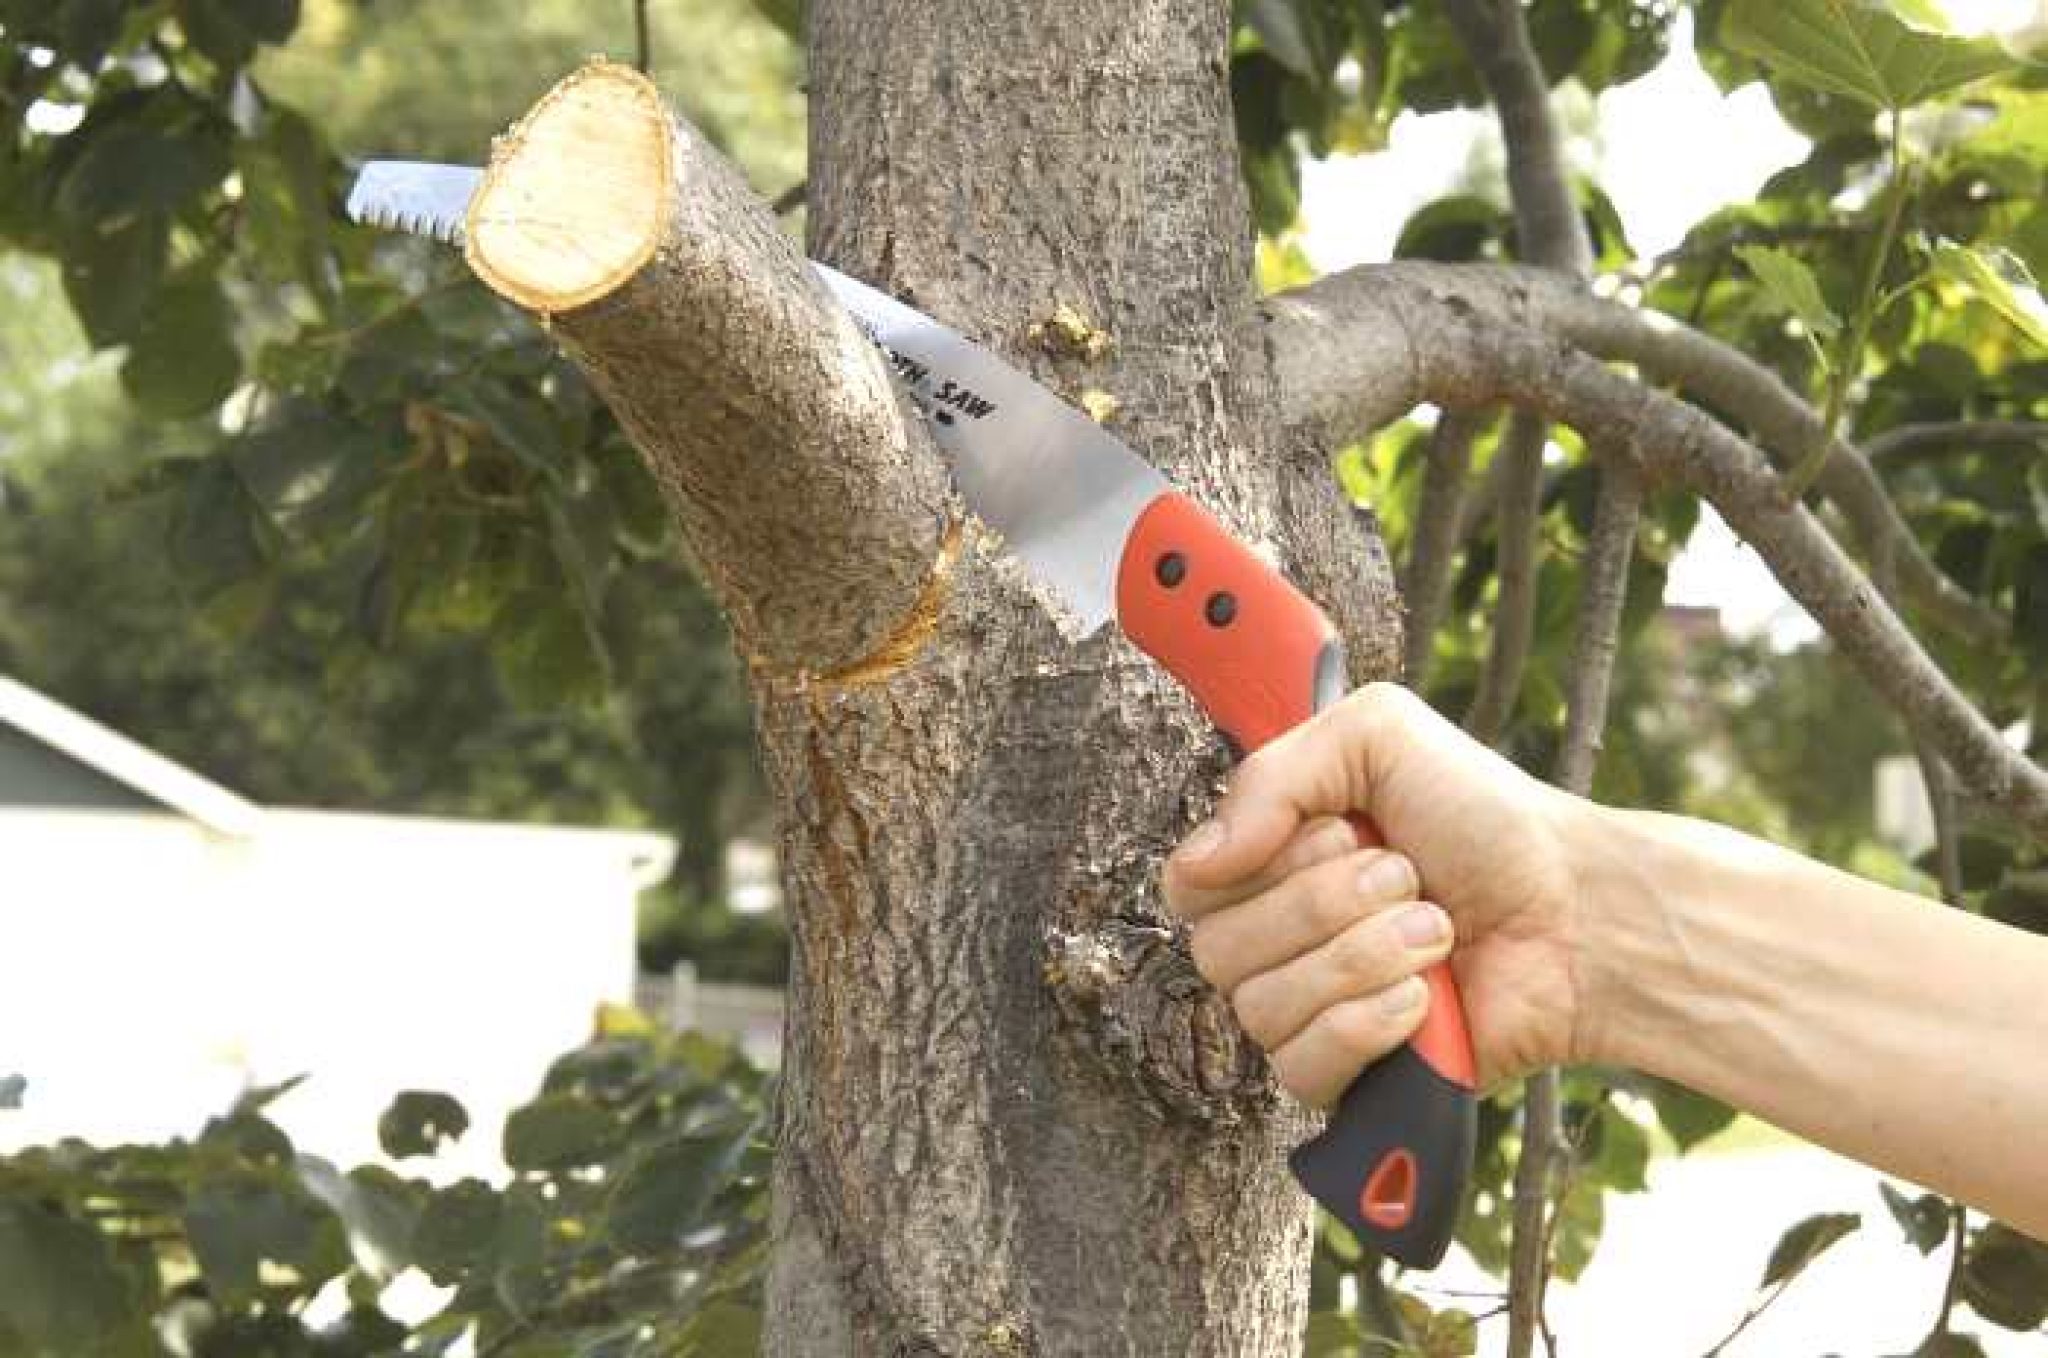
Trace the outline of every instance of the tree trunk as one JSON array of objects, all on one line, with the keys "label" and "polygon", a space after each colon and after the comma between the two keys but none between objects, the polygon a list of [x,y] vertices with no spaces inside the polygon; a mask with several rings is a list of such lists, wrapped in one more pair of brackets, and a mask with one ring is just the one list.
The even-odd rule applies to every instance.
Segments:
[{"label": "tree trunk", "polygon": [[[899,404],[877,405],[879,361],[822,302],[707,146],[682,127],[656,156],[577,149],[577,138],[619,139],[646,120],[630,79],[606,67],[549,119],[547,101],[501,145],[471,221],[471,260],[496,286],[548,315],[652,462],[747,658],[779,831],[794,940],[765,1350],[776,1355],[1293,1355],[1303,1326],[1311,1214],[1283,1159],[1307,1129],[1221,1004],[1195,976],[1157,903],[1158,860],[1210,801],[1226,756],[1190,702],[1112,630],[1078,642],[1062,636],[979,525],[957,513],[933,535],[933,445]],[[1323,449],[1287,441],[1252,283],[1252,240],[1228,100],[1226,0],[955,0],[812,0],[811,253],[975,336],[1071,398],[1098,391],[1115,403],[1109,427],[1288,571],[1339,622],[1357,680],[1396,673],[1400,631],[1377,530],[1338,498]],[[574,213],[617,215],[660,201],[569,264],[544,245]],[[561,180],[563,166],[634,181],[608,194]]]},{"label": "tree trunk", "polygon": [[[1302,1124],[1271,1096],[1259,1062],[1163,932],[1154,883],[1158,858],[1201,807],[1223,763],[1207,725],[1119,636],[1065,642],[971,531],[938,626],[916,657],[876,683],[760,689],[764,751],[781,816],[795,943],[768,1351],[780,1354],[1294,1354],[1303,1321],[1309,1213],[1282,1163]],[[811,253],[952,323],[1070,396],[1099,389],[1116,401],[1113,431],[1281,560],[1345,622],[1361,675],[1392,674],[1397,623],[1378,545],[1340,509],[1320,454],[1279,447],[1269,367],[1251,307],[1251,237],[1227,99],[1227,3],[821,0],[812,7]],[[1032,337],[1062,304],[1105,333],[1113,347],[1099,362]]]}]

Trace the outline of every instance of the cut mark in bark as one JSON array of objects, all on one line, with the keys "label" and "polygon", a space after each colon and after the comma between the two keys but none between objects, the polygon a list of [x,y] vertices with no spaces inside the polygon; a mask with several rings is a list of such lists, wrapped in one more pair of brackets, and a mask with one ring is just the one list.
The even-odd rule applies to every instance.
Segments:
[{"label": "cut mark in bark", "polygon": [[542,316],[573,309],[604,297],[633,277],[649,261],[663,236],[674,187],[672,125],[654,83],[631,66],[602,61],[590,63],[557,85],[495,143],[487,173],[469,208],[465,253],[471,268],[493,289]]},{"label": "cut mark in bark", "polygon": [[924,589],[898,624],[869,654],[817,677],[815,683],[829,690],[847,691],[887,681],[911,663],[937,634],[951,587],[952,574],[959,555],[963,534],[962,521],[956,519],[946,532]]}]

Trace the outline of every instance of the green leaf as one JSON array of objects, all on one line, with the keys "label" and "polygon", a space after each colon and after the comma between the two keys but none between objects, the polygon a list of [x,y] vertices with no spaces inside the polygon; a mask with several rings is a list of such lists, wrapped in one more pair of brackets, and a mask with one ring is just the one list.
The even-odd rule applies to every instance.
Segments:
[{"label": "green leaf", "polygon": [[498,443],[524,464],[555,482],[565,481],[571,455],[547,406],[534,395],[493,382],[481,382],[456,390],[449,399],[450,407],[483,423]]},{"label": "green leaf", "polygon": [[93,131],[92,138],[59,183],[55,204],[61,216],[75,226],[105,228],[142,217],[167,215],[204,190],[220,183],[231,169],[230,134],[225,124],[212,118],[171,123],[160,121],[162,104],[154,101],[133,107],[124,119]]},{"label": "green leaf", "polygon": [[1966,1252],[1959,1291],[1963,1299],[1985,1319],[2010,1330],[2031,1331],[2048,1321],[2048,1248],[1994,1221],[1978,1232]]},{"label": "green leaf", "polygon": [[258,43],[278,44],[288,39],[298,25],[300,0],[184,0],[183,11],[184,25],[193,45],[222,66],[237,67],[249,62]]},{"label": "green leaf", "polygon": [[539,1310],[548,1298],[546,1265],[548,1230],[546,1214],[538,1203],[517,1192],[506,1198],[493,1251],[492,1290],[513,1317],[525,1317]]},{"label": "green leaf", "polygon": [[743,1138],[685,1136],[642,1151],[626,1168],[606,1204],[601,1233],[621,1251],[630,1254],[653,1254],[670,1247],[689,1230],[723,1184],[731,1166],[744,1146]]},{"label": "green leaf", "polygon": [[1986,916],[2005,924],[2039,934],[2048,935],[2048,869],[2012,870],[1986,897],[1983,908]]},{"label": "green leaf", "polygon": [[425,1091],[408,1091],[398,1094],[380,1118],[378,1127],[379,1143],[386,1154],[397,1159],[436,1154],[444,1143],[460,1139],[470,1125],[469,1115],[459,1101],[444,1093]]},{"label": "green leaf", "polygon": [[89,341],[96,347],[105,347],[125,341],[137,332],[153,306],[168,255],[169,223],[162,215],[146,215],[106,229],[82,229],[65,234],[61,262],[61,275],[66,295]]},{"label": "green leaf", "polygon": [[203,1185],[187,1203],[182,1220],[194,1254],[215,1296],[234,1306],[256,1298],[266,1284],[265,1263],[292,1271],[292,1291],[309,1294],[346,1268],[349,1255],[339,1221],[295,1182],[256,1172],[239,1172],[220,1176]]},{"label": "green leaf", "polygon": [[1980,1343],[1973,1337],[1945,1331],[1929,1336],[1913,1353],[1910,1358],[1987,1358]]},{"label": "green leaf", "polygon": [[1486,256],[1489,246],[1500,242],[1507,221],[1504,212],[1491,201],[1472,195],[1457,195],[1430,202],[1413,213],[1401,229],[1394,251],[1397,258],[1419,258],[1451,262],[1469,262]]},{"label": "green leaf", "polygon": [[1936,246],[1930,268],[1933,277],[1957,287],[1978,298],[2008,322],[2037,349],[2048,350],[2048,308],[2044,308],[2035,280],[2022,259],[2007,250],[1996,248],[1976,248],[1945,241]]},{"label": "green leaf", "polygon": [[1855,1213],[1823,1213],[1808,1218],[1794,1225],[1784,1233],[1771,1252],[1760,1285],[1765,1287],[1791,1279],[1843,1238],[1860,1228],[1861,1216]]},{"label": "green leaf", "polygon": [[256,1168],[274,1168],[294,1164],[295,1152],[291,1141],[281,1129],[257,1113],[236,1113],[210,1120],[201,1133],[199,1144],[225,1149],[244,1165]]},{"label": "green leaf", "polygon": [[133,399],[148,413],[170,418],[193,417],[215,408],[233,391],[241,375],[241,357],[232,337],[232,318],[217,280],[206,273],[192,272],[164,287],[138,328],[120,372],[122,383]]},{"label": "green leaf", "polygon": [[28,1082],[25,1077],[17,1074],[0,1077],[0,1111],[18,1110],[22,1105]]},{"label": "green leaf", "polygon": [[800,43],[807,38],[808,0],[754,0],[756,9],[787,36]]},{"label": "green leaf", "polygon": [[470,1177],[437,1192],[421,1214],[412,1241],[413,1260],[437,1284],[445,1286],[460,1282],[471,1270],[486,1261],[498,1233],[502,1212],[502,1198],[484,1182]]},{"label": "green leaf", "polygon": [[1794,317],[1810,332],[1823,339],[1833,336],[1841,329],[1841,321],[1823,297],[1816,277],[1805,263],[1787,251],[1770,246],[1744,245],[1734,251],[1756,277],[1766,296],[1776,308]]},{"label": "green leaf", "polygon": [[303,1156],[297,1165],[302,1184],[342,1220],[356,1265],[378,1282],[387,1282],[412,1263],[412,1241],[429,1191],[378,1166],[365,1166],[343,1175],[330,1163],[313,1156]]},{"label": "green leaf", "polygon": [[1881,1194],[1886,1205],[1908,1240],[1924,1255],[1931,1253],[1950,1233],[1950,1211],[1948,1203],[1937,1195],[1926,1193],[1910,1199],[1887,1182],[1880,1184]]},{"label": "green leaf", "polygon": [[1359,1317],[1352,1313],[1335,1311],[1319,1311],[1310,1314],[1305,1333],[1303,1358],[1353,1358],[1368,1338],[1368,1333]]},{"label": "green leaf", "polygon": [[118,37],[128,0],[62,0],[56,24],[61,52],[84,69],[92,69],[103,59]]},{"label": "green leaf", "polygon": [[1315,22],[1313,12],[1305,17],[1302,6],[1295,0],[1246,0],[1244,21],[1258,37],[1265,48],[1278,62],[1296,75],[1314,79],[1320,72],[1307,24]]},{"label": "green leaf", "polygon": [[616,1145],[617,1124],[611,1114],[596,1104],[576,1094],[549,1094],[516,1110],[507,1118],[503,1138],[503,1153],[507,1164],[516,1171],[543,1172],[582,1167],[602,1162]]},{"label": "green leaf", "polygon": [[1969,39],[1910,26],[1882,6],[1863,0],[1731,0],[1721,21],[1720,36],[1734,50],[1755,57],[1789,79],[1818,90],[1849,97],[1876,109],[1902,109],[2015,66],[2011,57],[1989,39]]},{"label": "green leaf", "polygon": [[264,567],[264,554],[254,521],[253,506],[234,469],[226,459],[213,457],[196,464],[179,485],[178,506],[170,522],[169,557],[188,590],[201,598],[210,598],[254,578]]},{"label": "green leaf", "polygon": [[2015,644],[2022,654],[2037,666],[2048,662],[2048,543],[2035,543],[2016,566],[2013,611],[2013,635]]},{"label": "green leaf", "polygon": [[678,1358],[727,1358],[731,1355],[752,1354],[760,1351],[762,1320],[758,1307],[731,1300],[721,1300],[712,1303],[694,1314],[682,1327],[677,1350]]},{"label": "green leaf", "polygon": [[603,696],[608,679],[606,659],[583,616],[564,597],[530,589],[507,598],[492,621],[493,656],[514,702],[530,710],[548,710],[595,702]]},{"label": "green leaf", "polygon": [[27,1201],[0,1201],[0,1333],[11,1331],[25,1341],[31,1354],[80,1355],[97,1353],[120,1330],[136,1321],[136,1299],[98,1231]]},{"label": "green leaf", "polygon": [[1676,1084],[1659,1080],[1651,1084],[1649,1094],[1660,1123],[1676,1144],[1682,1154],[1728,1127],[1735,1119],[1735,1110],[1719,1101]]}]

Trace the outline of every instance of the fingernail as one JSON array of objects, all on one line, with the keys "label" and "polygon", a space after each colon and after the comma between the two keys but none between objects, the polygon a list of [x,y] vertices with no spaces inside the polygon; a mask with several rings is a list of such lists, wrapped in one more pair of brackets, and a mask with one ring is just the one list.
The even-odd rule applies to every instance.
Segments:
[{"label": "fingernail", "polygon": [[1413,895],[1416,888],[1415,877],[1412,866],[1403,856],[1391,853],[1377,853],[1361,868],[1357,886],[1362,897],[1373,900],[1396,900]]},{"label": "fingernail", "polygon": [[1440,943],[1448,934],[1448,921],[1441,909],[1430,903],[1419,903],[1402,909],[1396,919],[1396,928],[1403,942],[1413,949],[1430,949]]},{"label": "fingernail", "polygon": [[1426,988],[1420,977],[1411,976],[1382,992],[1378,1001],[1383,1012],[1390,1017],[1398,1017],[1408,1014],[1422,1002]]},{"label": "fingernail", "polygon": [[1221,848],[1227,837],[1227,831],[1222,822],[1213,819],[1202,824],[1186,838],[1175,853],[1175,857],[1185,863],[1198,862],[1211,856]]}]

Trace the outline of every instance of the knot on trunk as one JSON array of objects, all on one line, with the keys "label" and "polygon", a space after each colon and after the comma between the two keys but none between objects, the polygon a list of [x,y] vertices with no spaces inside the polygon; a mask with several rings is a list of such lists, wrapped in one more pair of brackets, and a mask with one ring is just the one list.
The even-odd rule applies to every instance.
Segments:
[{"label": "knot on trunk", "polygon": [[1110,1074],[1135,1086],[1143,1106],[1162,1120],[1193,1120],[1209,1124],[1231,1124],[1273,1106],[1277,1094],[1260,1051],[1241,1031],[1224,999],[1200,978],[1175,933],[1155,921],[1117,918],[1088,933],[1049,933],[1044,977],[1068,1028]]}]

